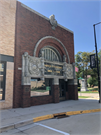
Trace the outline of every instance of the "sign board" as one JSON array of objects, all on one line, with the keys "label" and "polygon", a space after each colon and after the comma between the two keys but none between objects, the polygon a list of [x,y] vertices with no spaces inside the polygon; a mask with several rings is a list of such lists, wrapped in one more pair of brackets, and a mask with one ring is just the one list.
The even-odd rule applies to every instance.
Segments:
[{"label": "sign board", "polygon": [[46,86],[46,90],[51,90],[51,87],[50,86]]},{"label": "sign board", "polygon": [[90,67],[92,68],[96,68],[96,65],[95,54],[91,54],[93,55],[90,55]]},{"label": "sign board", "polygon": [[63,76],[63,66],[61,65],[50,63],[46,62],[44,63],[45,71],[45,75],[52,75]]}]

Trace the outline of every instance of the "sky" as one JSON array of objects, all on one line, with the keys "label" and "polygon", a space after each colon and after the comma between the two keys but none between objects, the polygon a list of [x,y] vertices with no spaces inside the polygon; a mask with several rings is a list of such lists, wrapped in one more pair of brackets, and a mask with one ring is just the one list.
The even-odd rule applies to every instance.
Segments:
[{"label": "sky", "polygon": [[[17,0],[24,4],[38,12],[45,16],[49,18],[50,15],[54,14],[56,19],[58,23],[59,24],[67,28],[72,31],[73,31],[74,35],[74,42],[75,54],[80,51],[83,52],[91,52],[96,49],[95,48],[94,31],[93,25],[97,23],[101,22],[101,0]],[[101,49],[101,23],[95,26],[96,34],[97,46],[97,50]]]}]

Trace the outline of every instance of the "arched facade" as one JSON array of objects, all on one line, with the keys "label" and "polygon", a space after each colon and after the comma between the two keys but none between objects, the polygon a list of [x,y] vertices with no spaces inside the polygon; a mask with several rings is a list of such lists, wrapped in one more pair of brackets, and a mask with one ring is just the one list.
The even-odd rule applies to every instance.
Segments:
[{"label": "arched facade", "polygon": [[[74,45],[73,32],[62,26],[57,23],[54,16],[52,16],[49,18],[45,17],[42,15],[27,7],[21,3],[17,1],[16,20],[15,39],[15,43],[14,66],[14,78],[13,101],[13,106],[14,108],[21,107],[25,107],[44,104],[53,103],[57,103],[61,101],[62,100],[76,100],[78,99],[77,86],[77,85],[75,77],[75,70],[74,49]],[[30,22],[29,20],[30,17]]]},{"label": "arched facade", "polygon": [[39,58],[42,50],[44,51],[44,60],[45,60],[51,61],[62,62],[62,59],[60,53],[53,47],[48,45],[44,47],[40,50],[38,57],[39,55]]},{"label": "arched facade", "polygon": [[[63,43],[58,39],[52,36],[48,36],[41,38],[37,43],[35,46],[33,54],[34,56],[38,56],[38,53],[41,48],[41,47],[46,46],[52,46],[57,49],[60,53],[61,55],[65,54],[67,58],[68,63],[70,63],[70,60],[68,52]],[[62,47],[62,51],[61,49]]]}]

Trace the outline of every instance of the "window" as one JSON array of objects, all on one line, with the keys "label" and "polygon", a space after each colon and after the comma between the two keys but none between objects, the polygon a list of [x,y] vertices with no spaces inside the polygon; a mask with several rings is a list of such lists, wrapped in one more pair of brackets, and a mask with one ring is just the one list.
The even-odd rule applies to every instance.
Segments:
[{"label": "window", "polygon": [[6,76],[5,78],[6,74],[6,62],[0,62],[0,100],[4,100],[5,98],[5,80]]},{"label": "window", "polygon": [[59,53],[55,48],[47,46],[47,47],[42,48],[43,51],[44,49],[44,56],[45,60],[52,61],[57,61],[57,62],[61,61],[61,57]]},{"label": "window", "polygon": [[51,89],[52,83],[52,79],[50,79],[46,78],[45,81],[43,81],[39,79],[31,79],[31,97],[34,96],[40,96],[47,95],[51,95]]}]

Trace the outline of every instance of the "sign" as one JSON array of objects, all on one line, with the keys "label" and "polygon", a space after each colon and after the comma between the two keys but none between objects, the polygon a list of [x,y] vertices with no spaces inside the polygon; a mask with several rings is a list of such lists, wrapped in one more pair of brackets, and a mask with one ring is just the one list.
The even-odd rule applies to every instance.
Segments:
[{"label": "sign", "polygon": [[76,66],[75,68],[75,72],[78,72],[78,68]]},{"label": "sign", "polygon": [[52,75],[63,76],[63,66],[61,65],[50,63],[45,62],[44,64],[45,70],[45,75]]},{"label": "sign", "polygon": [[96,65],[95,54],[91,54],[93,55],[90,55],[90,67],[92,68],[96,68]]},{"label": "sign", "polygon": [[51,90],[51,87],[50,86],[46,86],[46,90]]}]

